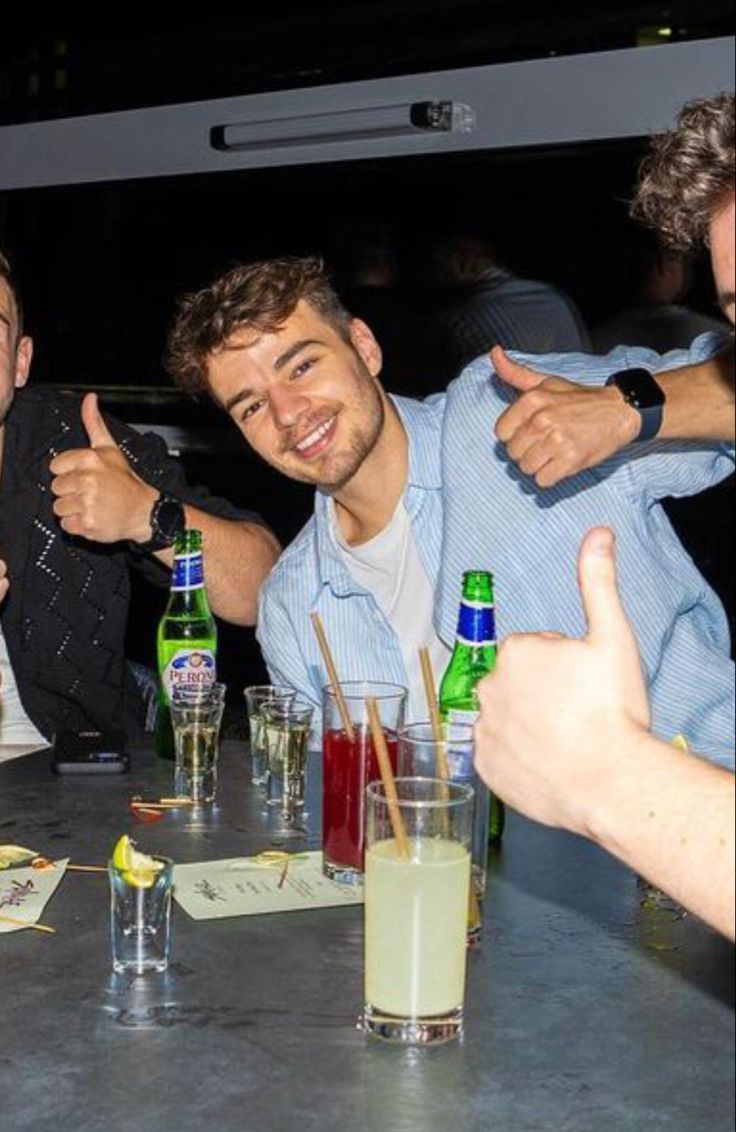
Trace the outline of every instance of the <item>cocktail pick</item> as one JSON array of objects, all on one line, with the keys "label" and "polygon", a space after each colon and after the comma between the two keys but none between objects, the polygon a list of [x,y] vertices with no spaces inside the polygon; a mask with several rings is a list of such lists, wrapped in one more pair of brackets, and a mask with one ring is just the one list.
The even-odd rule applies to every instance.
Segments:
[{"label": "cocktail pick", "polygon": [[56,929],[47,926],[26,921],[13,917],[0,914],[0,921],[4,922],[43,933],[51,934],[55,934]]},{"label": "cocktail pick", "polygon": [[375,698],[369,697],[365,700],[374,747],[376,752],[389,811],[390,819],[400,858],[408,859],[410,855],[410,846],[400,809],[398,795],[389,755],[377,705]]},{"label": "cocktail pick", "polygon": [[318,613],[312,612],[310,616],[322,655],[335,696],[343,728],[350,742],[354,742],[354,730],[345,699],[341,689],[338,675],[332,654],[326,636],[321,619]]}]

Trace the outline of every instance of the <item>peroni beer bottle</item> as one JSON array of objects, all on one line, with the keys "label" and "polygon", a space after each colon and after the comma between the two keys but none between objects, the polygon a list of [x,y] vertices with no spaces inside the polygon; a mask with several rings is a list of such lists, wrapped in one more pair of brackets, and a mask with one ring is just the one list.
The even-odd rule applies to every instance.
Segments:
[{"label": "peroni beer bottle", "polygon": [[160,756],[174,760],[174,746],[169,707],[173,688],[178,685],[214,683],[216,679],[216,660],[217,628],[209,606],[204,583],[201,531],[189,529],[183,532],[176,543],[169,601],[158,627],[157,644],[159,676],[159,706],[157,730],[157,749]]}]

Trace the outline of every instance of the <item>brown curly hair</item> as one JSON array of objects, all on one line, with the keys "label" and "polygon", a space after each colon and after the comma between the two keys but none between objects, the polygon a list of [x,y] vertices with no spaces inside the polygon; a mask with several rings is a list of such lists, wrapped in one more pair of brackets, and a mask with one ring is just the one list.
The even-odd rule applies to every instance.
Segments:
[{"label": "brown curly hair", "polygon": [[264,333],[272,333],[281,327],[302,299],[308,303],[349,343],[351,319],[330,283],[322,261],[315,257],[286,257],[236,266],[204,290],[186,295],[180,300],[172,329],[168,337],[165,366],[177,385],[188,393],[199,393],[209,389],[207,361],[210,355],[223,347],[239,328],[248,327]]},{"label": "brown curly hair", "polygon": [[653,138],[651,151],[641,165],[637,192],[632,207],[632,215],[656,229],[664,243],[675,250],[689,251],[706,239],[710,220],[727,195],[734,191],[735,166],[734,115],[734,92],[725,92],[711,98],[692,101],[684,106],[673,129]]}]

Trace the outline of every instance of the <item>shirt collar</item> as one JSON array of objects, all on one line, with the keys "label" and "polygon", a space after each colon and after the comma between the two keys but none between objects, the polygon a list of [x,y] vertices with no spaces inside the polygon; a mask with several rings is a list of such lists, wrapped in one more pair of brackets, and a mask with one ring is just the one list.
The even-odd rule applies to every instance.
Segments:
[{"label": "shirt collar", "polygon": [[[444,395],[431,397],[422,402],[393,395],[389,395],[401,418],[409,443],[409,469],[406,489],[437,490],[441,489],[441,433],[444,405]],[[344,562],[330,518],[328,494],[318,490],[315,495],[315,509],[314,516],[320,587],[329,585],[338,596],[362,595],[368,592],[356,582]]]}]

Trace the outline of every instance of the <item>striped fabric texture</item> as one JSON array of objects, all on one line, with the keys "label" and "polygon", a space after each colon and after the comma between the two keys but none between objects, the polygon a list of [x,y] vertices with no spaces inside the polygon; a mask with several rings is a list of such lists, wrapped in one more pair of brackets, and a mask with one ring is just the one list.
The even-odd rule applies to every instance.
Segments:
[{"label": "striped fabric texture", "polygon": [[[495,574],[498,636],[548,629],[576,637],[585,631],[576,578],[576,560],[581,538],[590,527],[606,523],[616,530],[620,581],[624,602],[639,639],[652,702],[653,730],[665,739],[684,732],[693,749],[724,765],[734,766],[734,672],[729,657],[729,631],[721,603],[680,544],[660,504],[663,497],[695,494],[732,473],[734,449],[723,444],[651,443],[628,449],[600,466],[544,491],[515,467],[493,435],[494,422],[516,395],[496,378],[487,359],[477,359],[446,392],[422,403],[394,397],[410,440],[410,469],[405,501],[425,569],[437,581],[435,623],[440,637],[451,646],[454,636],[463,570],[488,568]],[[320,612],[342,679],[407,681],[398,643],[371,595],[357,586],[341,562],[327,518],[325,497],[317,492],[314,516],[282,557],[262,591],[258,637],[273,681],[292,685],[319,705],[327,678],[308,614]],[[704,359],[722,345],[720,337],[705,335],[690,350],[661,357],[649,351],[621,348],[602,358],[579,354],[514,357],[536,369],[586,384],[602,384],[615,370],[643,366],[655,372]]]}]

